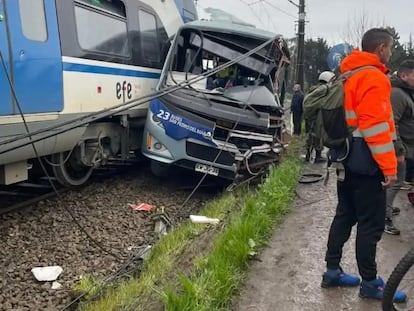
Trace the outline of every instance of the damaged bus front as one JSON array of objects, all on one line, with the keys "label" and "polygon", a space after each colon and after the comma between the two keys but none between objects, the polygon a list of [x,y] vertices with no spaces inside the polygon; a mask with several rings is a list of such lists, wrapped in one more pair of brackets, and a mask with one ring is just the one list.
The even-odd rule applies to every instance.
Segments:
[{"label": "damaged bus front", "polygon": [[283,110],[281,102],[283,102],[289,55],[283,40],[280,36],[251,27],[222,22],[208,21],[197,21],[184,25],[177,34],[164,66],[158,87],[159,91],[168,90],[177,85],[176,90],[151,101],[146,121],[142,151],[144,155],[152,159],[152,168],[173,164],[199,172],[231,179],[259,174],[270,164],[279,161],[283,146],[282,135],[284,128]]}]

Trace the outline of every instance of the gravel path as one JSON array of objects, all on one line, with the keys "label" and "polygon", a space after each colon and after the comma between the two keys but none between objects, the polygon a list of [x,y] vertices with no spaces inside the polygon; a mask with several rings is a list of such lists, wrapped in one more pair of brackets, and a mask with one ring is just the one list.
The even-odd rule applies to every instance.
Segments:
[{"label": "gravel path", "polygon": [[[136,248],[151,244],[157,239],[154,229],[154,223],[149,212],[133,211],[127,203],[144,202],[160,207],[164,206],[174,224],[187,220],[190,213],[196,212],[212,197],[211,188],[201,188],[184,207],[179,208],[191,190],[178,190],[180,185],[192,185],[200,179],[190,175],[171,176],[163,180],[153,177],[148,170],[148,164],[134,169],[125,174],[95,182],[81,189],[69,191],[57,198],[39,202],[35,208],[0,216],[0,310],[59,310],[69,302],[71,290],[82,275],[90,274],[101,278],[111,273],[121,266],[122,262],[95,246],[75,224],[63,206],[68,207],[87,231],[108,250],[123,258],[129,257]],[[32,267],[60,265],[64,270],[57,280],[63,287],[57,290],[51,290],[52,282],[37,282],[31,272]]]}]

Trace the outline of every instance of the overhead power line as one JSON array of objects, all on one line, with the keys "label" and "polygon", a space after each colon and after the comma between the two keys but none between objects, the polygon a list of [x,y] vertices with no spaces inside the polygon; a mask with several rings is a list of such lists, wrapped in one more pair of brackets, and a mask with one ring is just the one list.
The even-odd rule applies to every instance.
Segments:
[{"label": "overhead power line", "polygon": [[289,0],[287,1],[294,5],[298,8],[300,8],[300,5],[296,3],[291,0]]},{"label": "overhead power line", "polygon": [[282,13],[283,13],[295,19],[298,17],[278,7],[269,1],[267,0],[260,0],[264,2],[276,10],[281,12]]}]

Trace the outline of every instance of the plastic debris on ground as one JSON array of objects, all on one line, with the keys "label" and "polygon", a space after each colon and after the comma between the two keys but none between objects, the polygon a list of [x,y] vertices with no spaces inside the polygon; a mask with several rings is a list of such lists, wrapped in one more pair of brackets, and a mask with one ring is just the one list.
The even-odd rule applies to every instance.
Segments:
[{"label": "plastic debris on ground", "polygon": [[195,215],[190,215],[190,220],[194,223],[211,224],[218,224],[220,220],[216,218],[210,218],[205,216]]},{"label": "plastic debris on ground", "polygon": [[154,222],[154,230],[157,234],[162,235],[166,235],[168,230],[171,226],[171,221],[168,215],[165,211],[164,207],[160,207],[162,208],[157,208],[156,214],[153,215],[152,219]]},{"label": "plastic debris on ground", "polygon": [[37,280],[46,282],[47,281],[55,281],[58,277],[63,271],[63,268],[59,266],[49,266],[47,267],[38,267],[32,268],[31,272],[32,272]]},{"label": "plastic debris on ground", "polygon": [[128,205],[132,210],[145,211],[150,211],[154,209],[154,206],[149,204],[143,203],[139,203],[135,204],[128,204]]},{"label": "plastic debris on ground", "polygon": [[54,281],[52,284],[51,289],[56,290],[60,289],[61,287],[62,289],[62,284],[61,284],[58,282]]},{"label": "plastic debris on ground", "polygon": [[148,245],[141,251],[140,256],[141,259],[145,259],[149,254],[152,248],[152,245]]}]

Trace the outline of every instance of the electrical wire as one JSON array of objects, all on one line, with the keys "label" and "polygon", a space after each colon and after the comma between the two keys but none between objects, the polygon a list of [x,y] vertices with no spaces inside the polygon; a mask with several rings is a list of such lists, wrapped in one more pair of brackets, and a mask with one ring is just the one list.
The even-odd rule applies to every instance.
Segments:
[{"label": "electrical wire", "polygon": [[56,167],[60,167],[64,165],[69,159],[76,147],[76,144],[70,151],[66,157],[65,157],[64,161],[61,162],[63,163],[54,163],[51,161],[46,158],[48,157],[43,157],[43,159],[48,165]]},{"label": "electrical wire", "polygon": [[[198,189],[207,176],[209,174],[205,173],[204,174],[200,179],[191,192],[186,198],[180,206],[179,209],[182,209],[192,197],[194,194]],[[229,130],[226,138],[225,143],[229,143],[228,142],[230,138],[230,133],[236,129],[240,121],[242,113],[240,113],[240,115],[234,124],[231,130]],[[129,305],[127,310],[135,310],[137,304],[139,300],[139,297],[135,300]],[[268,51],[269,56],[274,45],[273,44],[274,40],[269,40],[271,41],[265,41],[266,45],[261,45],[258,47],[262,46],[265,47],[270,44],[272,44],[271,48]],[[219,151],[216,156],[212,162],[212,164],[215,164],[224,150],[223,149],[219,149]],[[253,93],[252,91],[246,101],[247,102],[249,102]],[[246,110],[248,106],[249,105],[244,105],[242,111]],[[255,177],[257,177],[257,175],[251,174]],[[244,55],[249,54],[247,52],[246,54],[242,54]],[[256,48],[252,50],[256,50],[258,48]],[[259,72],[259,78],[261,74]],[[170,69],[172,68],[170,65]],[[244,57],[248,57],[248,55],[247,56]]]},{"label": "electrical wire", "polygon": [[[8,82],[14,100],[17,106],[19,113],[21,117],[26,131],[29,139],[29,143],[32,147],[36,157],[40,165],[43,172],[46,176],[53,190],[56,194],[59,199],[61,200],[60,194],[57,188],[49,174],[40,156],[33,140],[21,106],[19,100],[18,100],[16,91],[7,69],[7,67],[3,55],[2,51],[0,51],[0,57],[4,72]],[[71,217],[73,221],[78,227],[88,238],[92,242],[99,248],[106,253],[110,255],[119,260],[122,260],[119,256],[108,250],[100,243],[91,236],[86,230],[79,222],[71,210],[64,204],[61,204]]]},{"label": "electrical wire", "polygon": [[[47,128],[32,132],[29,134],[24,134],[12,139],[0,142],[0,146],[21,140],[31,136],[32,140],[28,142],[25,142],[0,150],[0,154],[2,154],[28,145],[66,132],[103,118],[107,118],[119,113],[144,104],[151,100],[158,98],[162,96],[173,92],[184,87],[195,83],[213,75],[221,70],[230,66],[251,55],[256,53],[275,40],[280,37],[277,36],[266,41],[257,47],[217,67],[202,74],[179,83],[175,86],[166,87],[165,89],[158,91],[152,93],[113,107],[109,108],[87,115],[54,125]],[[34,135],[42,134],[52,130],[57,130],[52,133],[47,134],[41,137],[33,138]],[[69,127],[63,129],[60,127],[67,125]],[[79,124],[75,122],[79,120]]]},{"label": "electrical wire", "polygon": [[294,15],[280,8],[279,8],[270,2],[271,1],[265,0],[261,0],[266,3],[273,8],[278,11],[285,14],[286,15],[295,18],[293,19],[297,19],[297,16]]},{"label": "electrical wire", "polygon": [[[263,48],[274,41],[274,39],[267,41],[258,47],[244,54],[239,57],[220,66],[216,67],[216,70],[213,70],[206,72],[212,75],[221,70],[249,56]],[[181,209],[188,202],[197,190],[207,176],[207,174],[205,173],[193,190],[187,197],[181,205]],[[179,88],[165,88],[168,89],[173,89],[173,91],[167,92],[159,92],[159,94],[168,94],[179,89],[183,88],[188,85],[190,85],[191,80],[195,80],[200,81],[194,78],[184,81],[185,83],[182,82],[175,85]],[[92,290],[92,287],[88,292],[78,296],[75,300],[71,302],[66,306],[61,311],[66,310],[69,308]],[[123,267],[126,267],[132,263],[140,255],[136,255],[124,263]],[[113,279],[113,275],[109,276],[103,284],[100,289],[101,290]],[[217,161],[222,151],[221,149],[214,160],[214,164]],[[236,123],[234,127],[235,128],[240,119]],[[229,134],[226,141],[230,138]],[[206,75],[202,75],[202,79]],[[246,109],[247,105],[243,107]],[[136,304],[134,302],[132,305]],[[159,97],[163,95],[159,95]],[[119,271],[123,269],[117,270]]]},{"label": "electrical wire", "polygon": [[[14,88],[9,76],[8,75],[9,83],[13,91],[13,95],[20,110],[20,115],[21,115],[26,128],[27,134],[21,136],[14,140],[1,142],[0,145],[16,141],[20,139],[29,138],[29,142],[25,142],[10,149],[2,150],[0,154],[7,152],[13,149],[25,146],[31,144],[35,151],[36,156],[41,163],[41,159],[37,152],[35,142],[60,134],[80,126],[85,125],[93,121],[94,120],[86,120],[87,117],[99,119],[98,117],[104,118],[128,109],[135,107],[148,101],[148,99],[154,99],[170,93],[196,82],[234,64],[243,59],[257,52],[269,44],[273,42],[275,38],[273,38],[268,40],[259,46],[244,54],[219,66],[212,70],[208,71],[202,75],[179,83],[174,87],[167,88],[162,91],[159,91],[112,108],[92,114],[88,116],[83,116],[77,119],[66,122],[35,132],[30,133],[22,110],[18,102]],[[117,255],[113,254],[105,249],[86,232],[76,219],[70,210],[65,207],[72,218],[82,231],[102,250],[118,259],[120,259]],[[38,135],[51,130],[73,123],[68,129],[61,129],[56,133],[39,138],[33,139],[33,135]],[[183,203],[182,206],[184,206],[192,196],[201,184],[208,174],[205,174],[196,187]],[[0,51],[1,60],[7,76],[8,74],[3,56]],[[58,194],[57,190],[50,177],[48,178],[55,192]],[[81,124],[72,125],[75,120],[80,121]],[[214,163],[218,160],[222,150],[217,155]],[[47,171],[42,162],[42,168],[47,175]],[[130,259],[124,266],[130,264],[134,260]],[[114,112],[113,110],[119,107],[122,108]],[[234,127],[236,127],[240,119],[236,123]],[[228,142],[229,137],[228,135],[227,140]]]},{"label": "electrical wire", "polygon": [[[128,266],[135,261],[142,259],[143,255],[149,250],[147,248],[143,248],[136,253],[131,256],[129,260],[124,263],[119,269],[105,278],[99,285],[97,290],[91,298],[92,299],[97,296],[113,281],[122,277],[126,274],[132,270],[127,270]],[[64,311],[72,308],[73,305],[79,301],[84,297],[91,293],[91,291],[95,289],[95,285],[89,288],[89,289],[72,300],[62,308],[61,307],[60,311]]]},{"label": "electrical wire", "polygon": [[263,2],[261,2],[263,8],[268,18],[268,19],[272,25],[274,30],[277,31],[277,28],[271,17],[269,12],[268,11],[267,9],[266,11],[265,3]]}]

